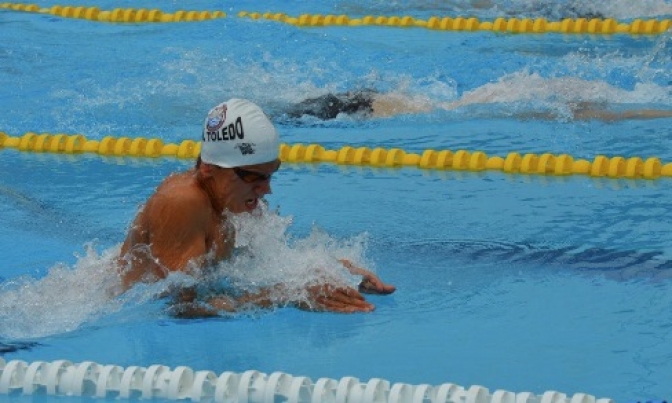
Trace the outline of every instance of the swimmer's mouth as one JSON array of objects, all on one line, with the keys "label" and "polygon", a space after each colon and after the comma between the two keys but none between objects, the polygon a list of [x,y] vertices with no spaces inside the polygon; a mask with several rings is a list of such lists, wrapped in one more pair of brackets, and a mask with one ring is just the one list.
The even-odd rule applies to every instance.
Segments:
[{"label": "swimmer's mouth", "polygon": [[268,206],[268,202],[264,197],[260,198],[249,199],[245,201],[246,208],[250,211],[256,210],[260,205],[262,205],[266,207]]},{"label": "swimmer's mouth", "polygon": [[257,198],[253,198],[255,199],[250,199],[245,202],[246,207],[248,210],[252,210],[256,209],[259,203],[259,199]]}]

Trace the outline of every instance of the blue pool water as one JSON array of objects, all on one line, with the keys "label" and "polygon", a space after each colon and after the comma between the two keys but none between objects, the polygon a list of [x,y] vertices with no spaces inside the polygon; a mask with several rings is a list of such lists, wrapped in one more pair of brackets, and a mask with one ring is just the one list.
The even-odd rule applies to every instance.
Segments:
[{"label": "blue pool water", "polygon": [[[151,160],[23,153],[7,148],[0,151],[0,354],[5,360],[95,362],[122,365],[183,365],[216,371],[280,371],[314,378],[351,376],[417,384],[453,383],[514,391],[584,393],[623,401],[672,398],[672,244],[669,179],[645,180],[509,175],[501,173],[350,167],[327,164],[284,164],[273,183],[268,224],[277,232],[262,233],[261,241],[281,249],[280,260],[298,265],[337,254],[355,257],[399,288],[394,295],[369,297],[378,309],[370,314],[342,315],[282,309],[213,320],[175,320],[142,288],[125,299],[109,300],[104,293],[110,272],[106,269],[137,210],[165,175],[188,168],[192,162],[167,158]],[[485,20],[503,16],[559,18],[597,12],[626,21],[636,17],[671,18],[670,1],[592,3],[511,1],[500,4],[458,2],[442,5],[424,1],[375,2],[336,1],[220,4],[204,0],[188,4],[191,10],[224,10],[230,17],[214,21],[168,24],[111,24],[63,19],[47,15],[0,11],[0,130],[16,137],[26,132],[81,133],[94,140],[107,135],[156,137],[170,143],[198,137],[203,116],[212,105],[238,95],[259,103],[275,119],[284,143],[318,143],[332,150],[346,145],[393,148],[419,153],[426,149],[480,150],[492,155],[548,152],[589,159],[601,154],[672,159],[672,120],[578,121],[567,118],[568,103],[584,101],[606,105],[615,110],[646,108],[672,109],[671,34],[655,36],[520,35],[372,27],[298,28],[280,23],[237,18],[238,11],[364,15],[476,16]],[[356,88],[373,88],[432,104],[465,102],[464,108],[379,119],[340,118],[329,122],[288,119],[282,112],[303,98]],[[81,4],[109,9],[116,7],[158,7],[153,2],[100,2]],[[544,120],[520,117],[552,110],[561,116]],[[167,13],[185,7],[172,2],[159,7]],[[20,402],[34,400],[14,394],[0,397]]]}]

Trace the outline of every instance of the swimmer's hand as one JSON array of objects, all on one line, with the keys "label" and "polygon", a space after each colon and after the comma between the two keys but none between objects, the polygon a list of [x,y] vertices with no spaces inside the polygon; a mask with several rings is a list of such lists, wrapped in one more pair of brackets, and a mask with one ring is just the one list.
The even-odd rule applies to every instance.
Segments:
[{"label": "swimmer's hand", "polygon": [[347,287],[342,287],[329,284],[318,284],[306,287],[309,296],[309,301],[302,301],[295,303],[298,308],[311,311],[327,311],[341,313],[370,312],[375,309],[374,305],[367,302],[364,298],[357,290]]},{"label": "swimmer's hand", "polygon": [[359,286],[359,291],[364,293],[373,294],[392,294],[396,289],[396,287],[390,284],[385,284],[378,276],[371,272],[362,268],[353,265],[349,260],[341,259],[340,261],[353,275],[361,275],[363,278]]}]

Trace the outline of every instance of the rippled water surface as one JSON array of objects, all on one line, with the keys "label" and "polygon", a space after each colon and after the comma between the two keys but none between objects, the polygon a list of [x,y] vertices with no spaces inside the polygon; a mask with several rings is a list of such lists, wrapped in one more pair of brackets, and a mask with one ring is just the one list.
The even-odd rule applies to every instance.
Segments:
[{"label": "rippled water surface", "polygon": [[[280,251],[276,265],[317,261],[337,253],[355,256],[399,289],[394,295],[369,297],[378,309],[370,314],[344,315],[305,312],[291,308],[255,312],[213,320],[176,320],[166,313],[164,303],[151,298],[152,290],[139,290],[126,299],[110,300],[104,295],[110,264],[133,216],[163,177],[192,163],[173,159],[144,160],[23,153],[4,148],[0,153],[0,245],[4,259],[0,270],[0,354],[4,359],[92,361],[122,365],[183,365],[216,371],[280,371],[312,377],[384,378],[394,382],[439,384],[447,382],[514,391],[584,393],[623,401],[670,398],[672,366],[672,249],[669,179],[645,180],[509,175],[498,172],[436,171],[411,168],[381,169],[323,164],[284,164],[274,179],[268,222],[274,231],[260,231],[260,240]],[[47,15],[0,11],[0,130],[14,136],[28,132],[81,133],[94,140],[106,135],[158,137],[169,143],[198,138],[202,120],[209,107],[234,95],[250,98],[269,111],[286,143],[318,143],[332,150],[346,145],[395,148],[417,153],[429,148],[479,150],[491,155],[548,152],[589,159],[599,155],[672,159],[670,120],[578,121],[568,115],[571,103],[588,101],[615,110],[672,108],[670,36],[513,35],[373,27],[298,28],[274,22],[236,18],[238,10],[361,15],[474,15],[484,20],[500,16],[543,17],[550,20],[596,13],[630,22],[634,18],[670,18],[672,7],[668,1],[626,2],[426,2],[306,2],[216,4],[206,0],[190,3],[189,9],[227,11],[223,20],[174,24],[110,24],[62,19]],[[331,122],[287,118],[286,108],[307,97],[358,88],[374,88],[438,107],[432,112],[377,119],[342,116]],[[149,4],[100,2],[100,8],[158,6]],[[263,267],[249,275],[275,278],[274,267]],[[185,6],[170,2],[160,7],[171,12]],[[438,106],[453,103],[464,106],[443,111]],[[551,119],[533,118],[552,111]]]}]

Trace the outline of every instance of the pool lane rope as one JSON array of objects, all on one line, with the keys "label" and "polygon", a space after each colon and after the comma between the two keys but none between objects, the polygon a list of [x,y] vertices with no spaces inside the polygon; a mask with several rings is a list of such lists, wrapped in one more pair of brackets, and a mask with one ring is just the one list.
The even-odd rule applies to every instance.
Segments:
[{"label": "pool lane rope", "polygon": [[[350,165],[393,168],[412,167],[423,169],[473,171],[499,171],[509,174],[528,174],[561,176],[584,175],[594,177],[640,179],[655,179],[672,176],[672,163],[663,164],[657,156],[648,158],[598,155],[591,160],[574,158],[570,155],[545,153],[540,154],[512,152],[503,157],[487,155],[481,151],[426,149],[420,153],[411,153],[398,148],[374,148],[345,146],[336,150],[328,150],[318,144],[288,144],[282,143],[279,152],[281,161],[289,163],[333,163],[341,165]],[[93,153],[103,156],[148,158],[171,157],[182,159],[195,159],[200,153],[200,142],[185,140],[178,144],[166,143],[159,139],[104,136],[101,140],[89,140],[81,134],[70,135],[27,132],[23,136],[12,137],[0,131],[0,149],[11,148],[27,152],[71,154]]]},{"label": "pool lane rope", "polygon": [[302,14],[298,17],[293,17],[280,13],[263,13],[240,11],[237,16],[255,19],[264,19],[277,21],[301,27],[344,26],[381,26],[410,28],[414,27],[445,31],[485,31],[519,33],[549,33],[580,34],[660,34],[669,30],[672,26],[672,20],[636,19],[631,23],[620,23],[614,19],[599,19],[571,18],[550,22],[543,18],[532,19],[504,18],[498,18],[493,21],[482,21],[474,17],[441,17],[433,16],[426,20],[416,18],[409,16],[365,16],[361,18],[353,18],[343,15]]},{"label": "pool lane rope", "polygon": [[399,383],[392,384],[387,380],[375,378],[363,383],[356,377],[344,377],[340,379],[321,378],[313,382],[310,378],[278,372],[267,374],[253,370],[238,373],[226,371],[220,374],[207,370],[198,371],[186,366],[171,367],[160,365],[123,367],[116,365],[104,365],[89,361],[76,364],[66,360],[58,360],[51,362],[37,361],[30,363],[20,360],[6,361],[0,356],[0,394],[11,394],[90,397],[99,398],[190,400],[195,402],[212,401],[219,403],[273,403],[277,402],[294,403],[614,403],[610,398],[597,399],[589,394],[577,393],[570,397],[563,393],[550,390],[539,396],[529,392],[517,393],[501,390],[492,392],[481,386],[462,387],[458,385],[447,383],[436,386]]},{"label": "pool lane rope", "polygon": [[[292,16],[279,12],[255,12],[241,11],[236,15],[240,18],[264,19],[288,24],[299,27],[347,26],[351,27],[368,26],[378,26],[412,28],[422,28],[445,31],[485,31],[519,33],[553,33],[576,34],[642,34],[653,35],[665,33],[672,27],[672,20],[636,19],[629,23],[622,23],[610,18],[604,19],[569,18],[558,21],[548,21],[543,18],[532,19],[526,18],[498,18],[493,21],[481,21],[474,17],[444,17],[432,16],[426,20],[407,16],[380,16],[368,15],[361,17],[352,17],[345,15],[300,14],[299,16]],[[221,11],[190,11],[180,10],[173,13],[167,13],[157,9],[116,8],[112,10],[102,10],[96,7],[54,5],[48,9],[35,4],[5,2],[0,4],[0,9],[46,14],[67,18],[83,19],[102,22],[147,23],[194,21],[201,21],[220,18],[224,18],[228,15]]]},{"label": "pool lane rope", "polygon": [[65,18],[82,19],[99,22],[153,23],[183,22],[200,21],[226,17],[226,13],[219,11],[193,11],[180,10],[173,13],[166,13],[158,9],[132,8],[116,8],[112,10],[102,10],[98,7],[72,6],[65,6],[55,5],[49,8],[43,8],[36,4],[12,3],[0,3],[0,9],[7,9],[18,11],[45,14],[49,14]]}]

